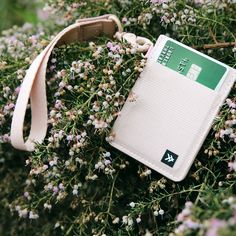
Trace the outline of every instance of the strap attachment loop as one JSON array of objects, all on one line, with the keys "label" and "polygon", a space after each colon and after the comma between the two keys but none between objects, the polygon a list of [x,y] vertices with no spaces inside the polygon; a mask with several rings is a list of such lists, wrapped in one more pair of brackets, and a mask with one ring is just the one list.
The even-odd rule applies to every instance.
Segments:
[{"label": "strap attachment loop", "polygon": [[135,34],[131,33],[121,32],[123,33],[117,32],[115,36],[121,41],[123,40],[130,44],[133,47],[138,48],[136,49],[140,52],[146,52],[151,48],[153,47],[153,43],[148,39],[144,37],[136,36]]}]

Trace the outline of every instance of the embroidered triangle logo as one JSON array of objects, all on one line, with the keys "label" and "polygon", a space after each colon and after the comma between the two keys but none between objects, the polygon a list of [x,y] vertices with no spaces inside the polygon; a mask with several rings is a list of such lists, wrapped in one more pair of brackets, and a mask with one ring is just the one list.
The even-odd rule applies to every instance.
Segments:
[{"label": "embroidered triangle logo", "polygon": [[173,167],[178,157],[178,155],[168,150],[167,149],[161,160],[161,162],[162,162],[171,167]]}]

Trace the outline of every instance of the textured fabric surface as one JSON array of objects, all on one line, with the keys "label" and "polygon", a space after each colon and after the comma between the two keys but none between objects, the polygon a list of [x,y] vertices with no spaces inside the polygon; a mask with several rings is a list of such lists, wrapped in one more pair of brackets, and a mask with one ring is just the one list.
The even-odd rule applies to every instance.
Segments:
[{"label": "textured fabric surface", "polygon": [[[235,72],[231,69],[224,83],[219,91],[212,90],[194,81],[188,79],[184,76],[157,63],[153,59],[151,54],[147,65],[134,87],[132,92],[137,101],[131,101],[128,99],[115,123],[113,131],[115,135],[115,139],[110,144],[171,179],[175,181],[180,181],[185,177],[211,127],[212,122],[224,100],[228,94],[232,86],[235,79]],[[167,149],[179,156],[172,168],[161,161]]]}]

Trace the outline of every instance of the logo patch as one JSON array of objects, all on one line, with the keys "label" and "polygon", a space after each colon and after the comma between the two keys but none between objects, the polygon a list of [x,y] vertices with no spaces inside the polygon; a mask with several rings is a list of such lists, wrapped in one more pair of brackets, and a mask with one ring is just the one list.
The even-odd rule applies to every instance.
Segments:
[{"label": "logo patch", "polygon": [[173,167],[178,157],[178,155],[168,150],[167,149],[161,160],[161,162],[162,162],[171,167]]}]

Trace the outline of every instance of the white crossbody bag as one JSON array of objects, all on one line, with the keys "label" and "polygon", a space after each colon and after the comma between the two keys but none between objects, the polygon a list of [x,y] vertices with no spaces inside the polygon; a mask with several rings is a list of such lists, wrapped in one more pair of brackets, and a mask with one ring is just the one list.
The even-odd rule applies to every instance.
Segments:
[{"label": "white crossbody bag", "polygon": [[[149,51],[146,66],[132,89],[131,93],[135,99],[128,98],[119,116],[116,120],[112,131],[114,138],[110,143],[111,145],[174,181],[180,181],[185,177],[202,145],[221,106],[228,95],[236,79],[236,71],[232,68],[171,39],[162,35],[158,39],[154,47],[149,40],[127,33],[122,33],[121,24],[115,15],[106,15],[99,17],[81,20],[59,33],[35,60],[30,67],[23,82],[17,101],[13,117],[11,131],[11,142],[14,147],[22,150],[33,151],[35,143],[42,143],[46,135],[47,127],[47,104],[45,82],[46,69],[50,54],[56,45],[65,44],[77,41],[88,40],[103,33],[111,37],[116,33],[115,28],[117,24],[119,29],[117,37],[125,40],[137,47],[141,51]],[[29,98],[31,103],[32,118],[30,135],[25,143],[23,133],[25,113]]]}]

